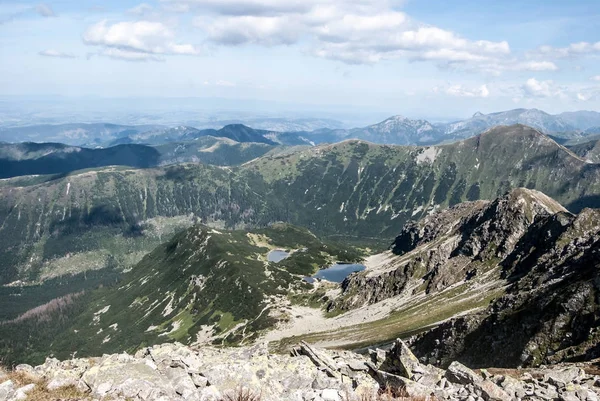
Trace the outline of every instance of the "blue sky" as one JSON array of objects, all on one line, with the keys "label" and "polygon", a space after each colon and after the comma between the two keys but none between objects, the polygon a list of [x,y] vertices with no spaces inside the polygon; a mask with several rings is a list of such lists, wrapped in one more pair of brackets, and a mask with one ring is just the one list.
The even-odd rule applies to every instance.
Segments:
[{"label": "blue sky", "polygon": [[184,97],[254,99],[291,104],[311,105],[316,109],[347,109],[353,112],[370,111],[414,117],[449,118],[521,107],[536,107],[552,113],[579,109],[600,111],[600,2],[589,0],[562,2],[526,0],[517,1],[349,0],[207,0],[111,1],[95,2],[67,0],[36,2],[0,0],[0,96],[38,96],[59,95],[75,99],[82,97],[142,97],[163,98]]}]

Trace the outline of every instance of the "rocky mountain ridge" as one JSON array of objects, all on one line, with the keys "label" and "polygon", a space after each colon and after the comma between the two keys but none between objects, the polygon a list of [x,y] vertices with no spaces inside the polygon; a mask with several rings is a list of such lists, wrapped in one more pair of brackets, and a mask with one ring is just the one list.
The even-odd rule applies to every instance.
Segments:
[{"label": "rocky mountain ridge", "polygon": [[[434,363],[444,365],[457,358],[475,366],[492,363],[501,366],[536,365],[560,361],[592,359],[600,356],[597,344],[600,335],[596,328],[600,320],[600,210],[586,209],[574,216],[554,200],[537,191],[517,189],[496,200],[465,203],[431,215],[415,223],[408,223],[379,264],[348,277],[342,285],[342,294],[329,305],[330,310],[347,310],[377,303],[390,299],[407,297],[408,302],[399,308],[408,308],[411,298],[449,303],[444,294],[454,293],[459,310],[469,311],[471,304],[463,302],[483,291],[496,295],[489,305],[443,323],[413,341],[418,355],[429,357]],[[436,347],[442,340],[446,347]],[[484,349],[494,350],[491,356]]]},{"label": "rocky mountain ridge", "polygon": [[[493,372],[485,370],[476,372],[456,361],[445,370],[420,363],[404,342],[398,339],[390,350],[372,349],[367,357],[350,352],[328,351],[302,343],[288,355],[271,354],[265,345],[232,349],[217,349],[206,347],[194,350],[179,344],[165,344],[142,349],[133,355],[123,354],[105,355],[97,358],[64,360],[49,358],[40,366],[18,365],[15,369],[21,383],[10,381],[11,375],[0,372],[0,401],[24,400],[34,391],[50,393],[69,388],[76,390],[81,399],[118,400],[124,399],[149,401],[172,400],[220,401],[226,399],[248,399],[266,401],[322,401],[399,400],[412,399],[466,401],[473,400],[496,401],[521,400],[597,401],[600,393],[600,377],[589,374],[579,366],[572,365],[532,371]],[[583,365],[591,371],[592,365]]]}]

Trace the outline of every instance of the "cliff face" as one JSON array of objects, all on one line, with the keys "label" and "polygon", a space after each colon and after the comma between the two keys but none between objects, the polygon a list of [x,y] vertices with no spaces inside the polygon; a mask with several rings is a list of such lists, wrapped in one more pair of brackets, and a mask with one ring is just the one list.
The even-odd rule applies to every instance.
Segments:
[{"label": "cliff face", "polygon": [[[600,231],[600,213],[596,210],[586,209],[576,217],[558,214],[538,222],[519,242],[512,253],[501,264],[503,277],[510,283],[505,294],[492,302],[486,311],[476,315],[460,317],[446,322],[437,328],[414,339],[416,352],[425,359],[445,364],[457,358],[472,365],[489,364],[491,354],[496,366],[533,365],[563,361],[591,360],[600,356]],[[443,339],[444,347],[436,346]]]},{"label": "cliff face", "polygon": [[[503,366],[532,365],[569,360],[584,360],[600,356],[598,327],[600,323],[600,210],[585,209],[578,215],[572,215],[552,199],[537,191],[517,189],[492,202],[481,201],[465,203],[427,217],[419,222],[407,224],[392,245],[382,262],[374,264],[364,272],[350,276],[342,285],[342,294],[329,305],[330,310],[347,310],[377,303],[387,299],[405,299],[403,306],[412,302],[435,301],[437,310],[454,301],[444,294],[452,293],[463,303],[440,320],[452,319],[439,324],[436,328],[412,339],[417,355],[430,362],[445,365],[456,359],[478,366],[492,365]],[[466,300],[490,293],[490,303],[475,310]]]},{"label": "cliff face", "polygon": [[526,189],[517,189],[494,201],[467,202],[429,216],[417,222],[408,223],[393,243],[386,263],[357,275],[350,276],[343,284],[343,295],[333,303],[332,307],[345,310],[380,301],[384,299],[403,294],[410,288],[412,295],[421,292],[431,294],[442,291],[459,282],[472,279],[492,270],[499,274],[502,261],[510,256],[519,241],[536,222],[559,213],[566,217],[570,215],[561,205],[540,192]]}]

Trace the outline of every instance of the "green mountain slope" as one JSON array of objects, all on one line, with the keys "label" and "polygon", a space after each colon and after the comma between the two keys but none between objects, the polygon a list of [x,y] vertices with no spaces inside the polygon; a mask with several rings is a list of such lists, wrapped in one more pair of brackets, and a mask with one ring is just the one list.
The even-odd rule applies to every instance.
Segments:
[{"label": "green mountain slope", "polygon": [[[35,352],[67,356],[78,349],[80,353],[91,354],[136,348],[143,344],[151,344],[177,340],[184,343],[205,342],[232,344],[253,339],[257,334],[275,323],[270,310],[275,308],[293,292],[301,292],[311,286],[301,279],[336,261],[358,261],[363,256],[360,252],[344,246],[322,242],[307,230],[284,224],[277,224],[268,228],[252,232],[217,230],[199,225],[183,231],[147,255],[116,285],[99,289],[76,299],[68,313],[75,315],[62,325],[46,324],[46,332],[41,333],[31,328],[47,323],[44,319],[53,314],[52,310],[19,318],[12,322],[0,324],[0,357],[35,357]],[[268,252],[274,249],[286,249],[292,252],[288,258],[278,263],[267,261]],[[20,340],[19,332],[33,332],[31,348]]]},{"label": "green mountain slope", "polygon": [[275,146],[259,143],[242,143],[229,139],[204,136],[187,142],[173,142],[161,145],[151,146],[135,144],[126,144],[103,148],[92,149],[53,143],[30,143],[6,144],[0,143],[0,178],[8,178],[27,175],[38,175],[61,174],[84,169],[111,166],[124,166],[140,168],[157,167],[155,166],[190,162],[229,166],[241,164],[261,156],[275,149]]},{"label": "green mountain slope", "polygon": [[152,147],[140,145],[121,145],[105,149],[91,149],[76,147],[53,143],[33,143],[27,142],[16,144],[0,144],[0,178],[6,178],[18,176],[38,174],[54,174],[65,173],[77,170],[115,165],[144,168],[158,165],[160,153]]},{"label": "green mountain slope", "polygon": [[[29,186],[25,180],[5,180],[0,183],[0,242],[5,245],[0,251],[0,283],[27,276],[35,278],[41,270],[52,270],[52,262],[70,255],[107,249],[107,243],[121,244],[118,238],[128,238],[127,254],[154,233],[155,219],[193,219],[216,226],[231,228],[263,226],[271,222],[282,221],[305,227],[320,235],[349,240],[391,240],[407,221],[425,216],[432,211],[467,200],[492,199],[515,187],[523,187],[539,189],[576,212],[587,206],[600,206],[600,165],[590,164],[535,130],[519,125],[508,127],[497,127],[477,137],[453,144],[433,147],[408,147],[377,145],[355,141],[266,155],[241,166],[228,168],[193,164],[145,170],[108,169],[81,172],[43,183],[34,178]],[[125,262],[121,247],[113,254]]]},{"label": "green mountain slope", "polygon": [[579,144],[568,146],[569,149],[584,159],[591,163],[600,163],[600,140],[596,138],[594,140]]},{"label": "green mountain slope", "polygon": [[239,165],[264,155],[277,147],[266,144],[250,142],[242,143],[225,138],[218,138],[210,136],[205,136],[191,141],[167,143],[153,147],[160,153],[159,164],[162,165],[192,162],[198,162],[215,165],[228,166]]}]

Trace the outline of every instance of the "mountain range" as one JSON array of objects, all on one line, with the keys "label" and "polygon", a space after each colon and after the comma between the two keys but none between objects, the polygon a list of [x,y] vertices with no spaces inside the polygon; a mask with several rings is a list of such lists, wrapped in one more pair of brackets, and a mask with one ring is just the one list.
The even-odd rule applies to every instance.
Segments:
[{"label": "mountain range", "polygon": [[[228,228],[254,227],[281,221],[305,227],[319,235],[351,239],[388,238],[396,234],[408,220],[423,217],[435,210],[467,200],[490,199],[516,187],[527,187],[541,190],[567,206],[573,212],[600,205],[600,165],[590,163],[534,129],[518,125],[509,127],[497,127],[479,136],[451,144],[428,147],[411,147],[378,145],[355,141],[269,153],[238,166],[227,167],[202,164],[182,164],[150,169],[140,169],[107,167],[64,174],[58,177],[46,176],[5,179],[0,184],[0,242],[7,245],[0,250],[1,281],[5,283],[24,277],[36,278],[41,272],[55,270],[77,254],[82,266],[104,267],[108,263],[106,249],[111,249],[112,261],[123,267],[140,258],[142,250],[155,242],[155,228],[181,220],[190,223],[192,216],[200,221]],[[129,235],[139,232],[141,225],[150,228],[148,236]],[[128,237],[121,242],[114,235],[119,233]]]},{"label": "mountain range", "polygon": [[[173,339],[188,344],[242,344],[271,331],[285,333],[290,324],[302,328],[297,338],[279,337],[280,346],[301,340],[357,347],[393,341],[398,336],[413,335],[410,345],[421,360],[445,367],[458,358],[476,366],[517,367],[597,358],[600,354],[598,324],[600,317],[599,284],[600,260],[600,210],[586,209],[575,215],[539,191],[517,188],[496,199],[465,202],[404,226],[388,251],[366,258],[366,270],[349,275],[341,284],[302,281],[302,277],[314,273],[317,267],[335,260],[360,260],[361,252],[331,243],[323,243],[307,230],[280,223],[258,231],[226,231],[198,225],[183,231],[152,251],[114,285],[61,298],[58,308],[51,303],[17,316],[0,324],[0,351],[7,360],[41,361],[44,352],[66,357],[75,351],[84,355],[133,349]],[[298,302],[311,308],[325,308],[329,316],[308,325],[303,322]],[[268,251],[282,248],[295,251],[282,262],[268,261]],[[20,341],[19,333],[35,333],[26,344]]]},{"label": "mountain range", "polygon": [[[115,129],[98,137],[115,143],[93,148],[55,143],[0,143],[0,325],[0,359],[42,361],[50,352],[65,358],[72,352],[105,353],[169,341],[199,344],[240,345],[266,339],[283,351],[300,338],[330,346],[356,348],[411,337],[411,346],[423,361],[443,365],[457,359],[475,366],[528,366],[598,357],[598,276],[599,245],[600,172],[598,139],[572,127],[573,121],[594,126],[594,114],[552,116],[534,109],[476,116],[470,120],[445,126],[397,116],[363,129],[325,129],[309,132],[275,132],[234,124],[210,131],[187,127],[149,127],[144,131]],[[315,273],[336,263],[364,263],[365,271],[349,275],[341,284],[314,278]],[[496,125],[518,119],[538,126]],[[495,350],[493,359],[483,359],[486,347]],[[270,251],[286,255],[280,260],[271,260]],[[446,340],[443,351],[436,345]]]},{"label": "mountain range", "polygon": [[[121,144],[139,144],[154,145],[192,140],[205,136],[223,137],[242,142],[254,142],[275,145],[312,145],[324,143],[333,143],[348,139],[359,139],[380,144],[415,145],[430,145],[450,142],[475,136],[495,126],[519,124],[530,126],[544,133],[568,140],[579,139],[600,133],[600,113],[591,111],[570,112],[552,115],[537,109],[516,109],[507,111],[488,114],[477,113],[468,119],[449,123],[433,123],[420,119],[415,120],[400,116],[393,116],[379,123],[365,127],[352,129],[334,128],[325,119],[321,127],[315,126],[320,120],[313,121],[309,126],[312,130],[298,130],[299,126],[292,126],[290,131],[287,124],[264,125],[259,122],[252,128],[239,123],[220,125],[224,122],[214,122],[218,129],[202,129],[186,126],[169,127],[148,125],[144,126],[124,126],[112,124],[73,124],[4,128],[0,128],[0,140],[11,142],[20,141],[51,142],[59,142],[71,145],[93,147],[103,147]],[[271,126],[279,130],[259,128]]]},{"label": "mountain range", "polygon": [[12,144],[0,142],[0,179],[28,175],[42,175],[63,174],[78,170],[110,166],[123,166],[139,168],[146,168],[181,163],[202,163],[227,166],[241,164],[271,152],[277,153],[283,150],[267,144],[254,142],[239,142],[223,137],[201,136],[196,139],[183,142],[170,142],[153,146],[134,144],[122,144],[104,148],[87,148],[54,143],[37,143],[29,142]]}]

